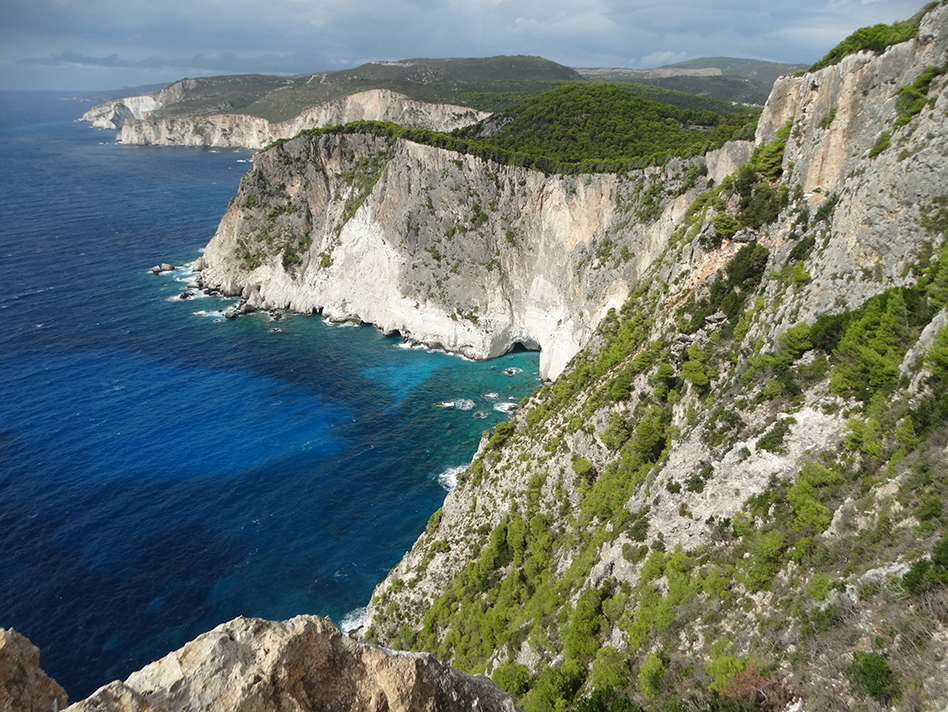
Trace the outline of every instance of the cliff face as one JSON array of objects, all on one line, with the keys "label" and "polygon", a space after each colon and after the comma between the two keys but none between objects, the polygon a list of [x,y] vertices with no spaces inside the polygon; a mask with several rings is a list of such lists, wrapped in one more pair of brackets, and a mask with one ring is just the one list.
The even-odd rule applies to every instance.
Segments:
[{"label": "cliff face", "polygon": [[121,129],[125,122],[131,120],[142,120],[162,106],[159,96],[149,95],[143,95],[114,100],[95,106],[84,113],[80,120],[91,122],[95,128],[108,129],[112,130]]},{"label": "cliff face", "polygon": [[[640,273],[665,249],[666,239],[697,189],[679,195],[691,164],[677,160],[659,168],[614,175],[555,177],[405,141],[362,135],[299,137],[259,155],[199,264],[202,284],[246,297],[253,306],[321,312],[330,319],[370,322],[386,332],[398,331],[405,338],[476,358],[498,357],[518,343],[541,352],[541,373],[545,379],[557,376],[610,308],[620,306]],[[734,144],[705,157],[708,177],[720,180],[749,155],[750,144]]]},{"label": "cliff face", "polygon": [[[350,95],[308,110],[291,120],[279,123],[271,123],[265,119],[244,114],[217,114],[205,116],[155,119],[136,112],[127,99],[113,102],[118,107],[127,107],[134,116],[123,115],[121,122],[112,121],[120,130],[118,141],[125,144],[261,148],[276,140],[291,137],[303,130],[365,120],[385,121],[418,128],[449,132],[485,118],[488,114],[464,107],[446,104],[429,104],[411,100],[404,96],[388,90],[375,89]],[[173,85],[155,100],[157,107],[174,101]],[[110,112],[96,112],[97,108],[89,111],[97,115]],[[114,108],[111,115],[119,113],[122,108]]]},{"label": "cliff face", "polygon": [[[923,19],[918,38],[879,54],[859,53],[826,70],[778,80],[759,125],[755,157],[734,175],[665,203],[660,220],[613,227],[622,199],[617,178],[542,179],[545,186],[562,185],[561,209],[548,218],[543,238],[592,193],[598,196],[599,229],[624,240],[637,259],[593,283],[582,259],[572,260],[573,294],[587,290],[595,296],[573,343],[583,348],[554,384],[541,390],[512,421],[484,439],[474,462],[409,553],[376,590],[365,622],[370,639],[435,651],[464,670],[490,673],[529,710],[547,710],[585,693],[610,688],[655,709],[693,695],[697,704],[711,696],[764,709],[844,709],[901,703],[907,708],[941,710],[948,702],[948,536],[942,534],[948,502],[945,420],[946,386],[938,371],[948,322],[936,275],[948,267],[948,151],[946,77],[928,67],[948,69],[948,6],[940,5]],[[603,233],[564,230],[591,256]],[[923,83],[923,100],[907,110],[906,89]],[[605,287],[621,281],[611,315]],[[566,303],[563,314],[575,316],[583,298]],[[565,240],[549,252],[571,255]],[[922,585],[920,571],[940,571]],[[546,375],[559,373],[548,357]]]}]

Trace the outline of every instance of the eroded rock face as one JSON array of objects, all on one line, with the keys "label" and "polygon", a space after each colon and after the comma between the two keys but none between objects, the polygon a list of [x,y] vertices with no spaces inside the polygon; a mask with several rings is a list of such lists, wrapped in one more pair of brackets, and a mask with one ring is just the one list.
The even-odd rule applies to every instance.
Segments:
[{"label": "eroded rock face", "polygon": [[12,629],[0,629],[0,712],[44,712],[60,709],[66,706],[67,698],[66,692],[40,668],[40,650],[25,637]]},{"label": "eroded rock face", "polygon": [[429,654],[401,653],[354,641],[341,633],[330,620],[312,616],[299,616],[287,621],[276,622],[241,617],[225,623],[132,675],[126,681],[109,683],[89,698],[67,708],[72,712],[149,711],[230,712],[235,710],[278,711],[450,712],[456,710],[515,711],[513,701],[486,678],[466,675],[443,664]]},{"label": "eroded rock face", "polygon": [[[622,175],[555,176],[398,139],[357,134],[302,136],[258,155],[200,262],[202,284],[232,295],[241,295],[256,307],[320,313],[330,319],[372,323],[386,333],[397,332],[407,339],[476,359],[499,357],[517,344],[539,350],[542,377],[554,379],[586,342],[609,309],[620,307],[643,270],[660,254],[691,200],[710,178],[719,181],[750,156],[750,142],[734,142],[697,160],[674,159],[665,166],[632,171]],[[694,163],[704,162],[709,174],[683,193],[686,173]]]},{"label": "eroded rock face", "polygon": [[417,128],[447,132],[479,121],[490,114],[457,105],[423,103],[389,90],[373,89],[351,95],[314,107],[287,121],[274,123],[260,117],[243,114],[219,114],[198,117],[150,118],[145,114],[126,118],[115,126],[120,129],[118,140],[123,144],[261,148],[278,139],[290,138],[303,130],[365,120],[384,121]]}]

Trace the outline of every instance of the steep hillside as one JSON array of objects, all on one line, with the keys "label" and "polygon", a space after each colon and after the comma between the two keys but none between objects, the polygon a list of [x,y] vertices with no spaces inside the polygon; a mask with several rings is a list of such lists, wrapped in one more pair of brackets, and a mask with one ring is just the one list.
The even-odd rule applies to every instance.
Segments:
[{"label": "steep hillside", "polygon": [[[527,709],[783,709],[944,709],[948,701],[948,301],[948,76],[948,7],[940,3],[922,17],[915,37],[887,48],[846,54],[833,66],[778,81],[759,122],[754,155],[730,174],[695,175],[693,187],[662,182],[655,212],[634,211],[628,223],[599,223],[615,246],[636,256],[623,275],[621,306],[595,296],[586,320],[606,316],[590,338],[575,333],[579,349],[557,379],[524,403],[516,417],[486,435],[474,461],[410,552],[377,589],[368,611],[366,637],[388,644],[432,651],[463,670],[489,673]],[[601,216],[622,206],[619,176],[577,178],[575,203],[561,200],[571,216],[595,187]],[[571,273],[581,280],[583,265],[559,244]],[[570,227],[591,256],[597,239]],[[396,184],[382,175],[385,192]]]},{"label": "steep hillside", "polygon": [[[751,142],[736,142],[704,156],[611,174],[549,175],[518,164],[553,166],[553,161],[464,142],[447,136],[389,131],[390,126],[366,125],[305,134],[259,154],[198,266],[202,285],[245,297],[250,307],[319,311],[330,319],[368,322],[408,339],[480,359],[501,355],[518,344],[541,350],[540,369],[545,378],[556,377],[610,309],[620,306],[645,266],[654,262],[701,182],[722,179],[749,156]],[[438,147],[442,145],[466,145],[472,153],[464,154]],[[648,162],[628,159],[611,165],[623,168]]]}]

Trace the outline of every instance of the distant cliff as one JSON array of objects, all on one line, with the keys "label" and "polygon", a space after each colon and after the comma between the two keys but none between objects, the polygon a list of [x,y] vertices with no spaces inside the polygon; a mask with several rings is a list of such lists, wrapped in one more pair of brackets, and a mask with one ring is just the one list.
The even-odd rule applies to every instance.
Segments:
[{"label": "distant cliff", "polygon": [[450,131],[483,119],[489,114],[465,107],[448,104],[433,104],[412,100],[402,94],[382,89],[374,89],[353,94],[314,107],[287,121],[272,123],[266,119],[248,114],[224,113],[196,116],[155,118],[151,115],[164,106],[173,104],[182,90],[178,82],[156,94],[111,101],[89,110],[82,118],[97,127],[119,129],[118,141],[126,144],[261,148],[276,140],[291,137],[303,130],[363,120],[387,121],[413,127],[441,131]]}]

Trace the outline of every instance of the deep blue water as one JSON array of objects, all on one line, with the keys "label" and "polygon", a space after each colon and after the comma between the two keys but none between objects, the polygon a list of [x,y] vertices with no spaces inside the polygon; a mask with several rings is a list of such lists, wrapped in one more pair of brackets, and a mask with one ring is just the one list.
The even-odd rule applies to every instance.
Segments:
[{"label": "deep blue water", "polygon": [[[369,328],[328,327],[317,317],[290,316],[276,323],[263,314],[226,322],[216,314],[230,302],[214,298],[179,300],[188,273],[153,276],[148,268],[164,260],[183,265],[201,254],[247,166],[248,151],[129,147],[114,144],[113,135],[73,121],[88,105],[50,95],[0,93],[0,627],[14,627],[42,648],[42,666],[76,701],[236,615],[284,618],[305,612],[329,616],[338,622],[368,602],[372,589],[409,548],[447,492],[439,475],[470,461],[482,431],[506,417],[491,406],[501,401],[517,401],[537,386],[537,354],[517,353],[486,364],[407,348]],[[435,407],[436,402],[463,399],[476,403],[470,410]],[[511,365],[523,370],[512,377],[502,372]]]}]

